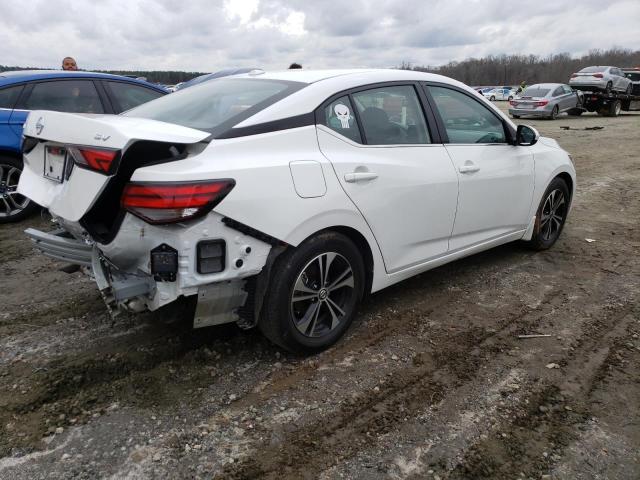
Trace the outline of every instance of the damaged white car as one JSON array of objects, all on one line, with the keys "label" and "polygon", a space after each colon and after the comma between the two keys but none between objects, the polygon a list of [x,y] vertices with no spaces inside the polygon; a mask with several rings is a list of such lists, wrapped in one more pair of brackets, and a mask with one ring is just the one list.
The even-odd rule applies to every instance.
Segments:
[{"label": "damaged white car", "polygon": [[575,191],[575,171],[568,154],[553,140],[540,137],[530,126],[517,127],[501,112],[467,86],[439,75],[399,70],[293,71],[270,73],[261,71],[210,81],[145,104],[122,115],[87,115],[32,111],[24,129],[25,166],[17,191],[49,209],[60,229],[55,232],[26,231],[38,248],[51,257],[89,267],[110,309],[155,310],[181,297],[197,297],[194,327],[237,321],[242,328],[258,327],[276,344],[295,351],[316,351],[332,345],[348,328],[364,295],[374,292],[431,268],[506,242],[524,240],[537,249],[549,248],[560,235]]}]

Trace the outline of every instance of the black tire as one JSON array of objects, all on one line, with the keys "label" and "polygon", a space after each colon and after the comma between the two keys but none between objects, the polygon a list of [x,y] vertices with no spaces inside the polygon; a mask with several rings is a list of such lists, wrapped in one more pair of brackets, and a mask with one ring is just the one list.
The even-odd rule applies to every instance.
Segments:
[{"label": "black tire", "polygon": [[[563,179],[556,177],[550,183],[543,196],[537,211],[532,239],[526,242],[529,247],[535,250],[545,250],[551,247],[557,240],[561,233],[565,223],[570,205],[571,199],[569,190],[567,184]],[[557,196],[561,193],[561,197]]]},{"label": "black tire", "polygon": [[625,89],[625,94],[630,95],[632,94],[632,89],[633,91],[632,86],[634,85],[630,84],[627,87],[626,91]]},{"label": "black tire", "polygon": [[557,117],[559,113],[559,108],[556,104],[552,110],[551,114],[549,117],[550,120],[555,120]]},{"label": "black tire", "polygon": [[491,96],[490,99],[490,101],[495,101],[495,96]]},{"label": "black tire", "polygon": [[607,94],[611,94],[612,92],[613,86],[612,82],[608,82],[605,88],[605,91]]},{"label": "black tire", "polygon": [[0,224],[20,221],[32,215],[38,210],[39,206],[25,197],[16,193],[15,190],[24,165],[21,160],[8,156],[0,155]]},{"label": "black tire", "polygon": [[519,119],[520,117],[520,115],[513,115],[511,116],[515,119]]},{"label": "black tire", "polygon": [[608,107],[602,109],[601,111],[601,115],[608,117],[616,117],[621,113],[622,107],[622,103],[620,100],[616,100],[612,102],[611,102]]},{"label": "black tire", "polygon": [[[296,248],[288,250],[279,257],[274,266],[258,326],[265,336],[274,343],[289,351],[297,353],[314,353],[328,348],[342,336],[352,322],[364,293],[365,277],[364,261],[357,247],[348,237],[336,232],[323,232],[309,239]],[[328,264],[324,285],[320,285],[321,269]],[[339,285],[334,291],[330,287],[331,283]],[[345,284],[352,280],[352,286]],[[340,280],[345,273],[344,280]]]},{"label": "black tire", "polygon": [[567,115],[576,116],[580,116],[583,112],[583,110],[579,109],[575,108],[577,109],[572,109],[567,112],[569,114]]},{"label": "black tire", "polygon": [[508,98],[508,102],[509,101],[513,100],[513,96],[509,96]]}]

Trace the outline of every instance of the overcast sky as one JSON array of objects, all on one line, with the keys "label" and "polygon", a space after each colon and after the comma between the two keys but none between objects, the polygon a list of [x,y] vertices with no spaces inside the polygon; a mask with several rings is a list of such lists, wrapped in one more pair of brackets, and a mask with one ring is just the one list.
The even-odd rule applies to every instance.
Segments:
[{"label": "overcast sky", "polygon": [[486,0],[198,0],[106,0],[102,1],[66,0],[0,0],[0,64],[59,68],[63,56],[74,56],[82,69],[168,70],[213,71],[228,67],[259,67],[267,69],[282,69],[295,60],[307,68],[354,67],[386,67],[399,65],[403,61],[419,65],[439,65],[454,60],[504,53],[546,54],[564,52],[579,55],[596,48],[605,49],[615,46],[634,49],[640,48],[640,0],[540,0],[535,2]]}]

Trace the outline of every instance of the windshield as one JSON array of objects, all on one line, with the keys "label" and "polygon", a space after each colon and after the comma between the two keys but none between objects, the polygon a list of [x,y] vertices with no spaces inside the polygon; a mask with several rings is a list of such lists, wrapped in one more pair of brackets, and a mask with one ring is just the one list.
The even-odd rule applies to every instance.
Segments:
[{"label": "windshield", "polygon": [[305,86],[303,83],[286,81],[239,78],[223,78],[213,80],[173,93],[125,112],[125,116],[151,119],[180,125],[212,133],[229,128]]},{"label": "windshield", "polygon": [[633,81],[640,81],[640,72],[625,72],[625,77]]},{"label": "windshield", "polygon": [[549,93],[550,89],[546,89],[535,87],[530,87],[525,89],[521,96],[540,97],[544,97]]},{"label": "windshield", "polygon": [[603,72],[605,71],[607,67],[593,66],[591,67],[587,67],[582,69],[579,73],[592,73]]}]

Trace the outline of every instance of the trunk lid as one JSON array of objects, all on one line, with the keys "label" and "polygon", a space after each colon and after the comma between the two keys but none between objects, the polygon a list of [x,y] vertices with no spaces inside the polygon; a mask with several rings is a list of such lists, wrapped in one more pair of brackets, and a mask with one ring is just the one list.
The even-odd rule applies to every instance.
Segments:
[{"label": "trunk lid", "polygon": [[78,222],[98,198],[111,176],[76,166],[66,150],[69,146],[95,147],[99,149],[117,150],[121,156],[131,144],[139,140],[186,144],[197,143],[207,138],[210,133],[181,126],[153,120],[113,115],[97,115],[75,114],[47,111],[32,111],[25,124],[24,135],[34,144],[24,152],[24,167],[18,187],[18,191],[42,206],[49,209],[53,214],[71,222]]}]

